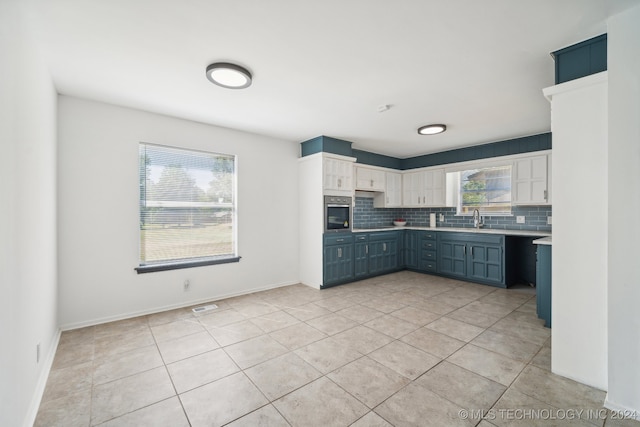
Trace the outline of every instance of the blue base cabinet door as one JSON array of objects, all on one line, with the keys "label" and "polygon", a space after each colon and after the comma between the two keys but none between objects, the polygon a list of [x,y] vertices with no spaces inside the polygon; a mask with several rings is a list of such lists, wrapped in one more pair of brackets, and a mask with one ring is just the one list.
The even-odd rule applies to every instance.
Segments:
[{"label": "blue base cabinet door", "polygon": [[344,283],[353,280],[354,274],[353,249],[354,249],[353,238],[351,235],[325,236],[323,256],[324,256],[323,286]]},{"label": "blue base cabinet door", "polygon": [[501,285],[504,281],[503,252],[503,245],[495,245],[475,243],[468,244],[469,250],[469,254],[468,275],[470,279],[488,282],[494,282]]},{"label": "blue base cabinet door", "polygon": [[355,234],[354,255],[354,277],[356,280],[365,277],[369,275],[369,259],[368,234]]},{"label": "blue base cabinet door", "polygon": [[369,274],[374,275],[397,270],[399,266],[398,251],[398,232],[379,232],[379,233],[369,233]]},{"label": "blue base cabinet door", "polygon": [[406,230],[405,233],[404,245],[403,249],[404,253],[404,264],[406,268],[413,269],[419,269],[419,254],[420,232],[413,230]]},{"label": "blue base cabinet door", "polygon": [[466,270],[467,266],[466,255],[466,243],[458,241],[446,240],[443,237],[438,246],[438,267],[440,273],[456,277],[466,278],[467,274]]}]

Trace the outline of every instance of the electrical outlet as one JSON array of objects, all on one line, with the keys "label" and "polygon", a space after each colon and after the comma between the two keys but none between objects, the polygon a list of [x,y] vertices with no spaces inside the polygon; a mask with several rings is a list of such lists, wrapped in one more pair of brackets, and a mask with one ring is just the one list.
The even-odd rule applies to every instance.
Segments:
[{"label": "electrical outlet", "polygon": [[547,219],[547,225],[552,225],[552,216],[548,216]]},{"label": "electrical outlet", "polygon": [[444,214],[440,214],[439,216],[439,220],[440,222],[444,222],[445,221],[445,217]]},{"label": "electrical outlet", "polygon": [[183,287],[184,292],[185,292],[189,291],[190,287],[190,282],[187,278],[184,282]]},{"label": "electrical outlet", "polygon": [[516,223],[520,224],[524,224],[525,222],[525,216],[517,216],[516,219]]},{"label": "electrical outlet", "polygon": [[39,363],[40,361],[40,344],[39,342],[36,346],[36,362]]}]

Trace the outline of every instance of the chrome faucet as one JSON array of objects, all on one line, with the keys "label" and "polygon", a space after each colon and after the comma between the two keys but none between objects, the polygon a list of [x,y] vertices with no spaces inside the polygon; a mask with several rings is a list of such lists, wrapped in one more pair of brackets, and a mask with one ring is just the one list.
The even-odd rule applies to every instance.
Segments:
[{"label": "chrome faucet", "polygon": [[473,214],[473,220],[474,228],[479,228],[483,225],[482,222],[480,214],[478,209],[474,209]]}]

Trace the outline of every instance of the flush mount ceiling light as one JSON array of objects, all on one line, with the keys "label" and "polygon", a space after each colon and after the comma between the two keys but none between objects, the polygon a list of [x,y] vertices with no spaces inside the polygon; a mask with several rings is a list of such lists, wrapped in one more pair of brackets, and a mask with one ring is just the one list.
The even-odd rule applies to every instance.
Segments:
[{"label": "flush mount ceiling light", "polygon": [[206,69],[206,75],[208,80],[215,84],[225,88],[236,89],[248,88],[252,82],[252,75],[247,69],[235,64],[221,62],[210,64]]},{"label": "flush mount ceiling light", "polygon": [[446,129],[446,125],[442,124],[433,124],[429,125],[423,126],[418,129],[418,133],[421,135],[432,135],[441,133],[445,131]]}]

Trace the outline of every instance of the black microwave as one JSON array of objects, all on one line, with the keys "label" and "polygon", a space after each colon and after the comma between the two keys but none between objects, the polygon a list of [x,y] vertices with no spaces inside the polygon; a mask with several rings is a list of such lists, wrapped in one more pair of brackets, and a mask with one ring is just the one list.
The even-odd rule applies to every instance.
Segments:
[{"label": "black microwave", "polygon": [[336,196],[324,196],[324,212],[325,232],[351,231],[351,225],[352,197]]}]

